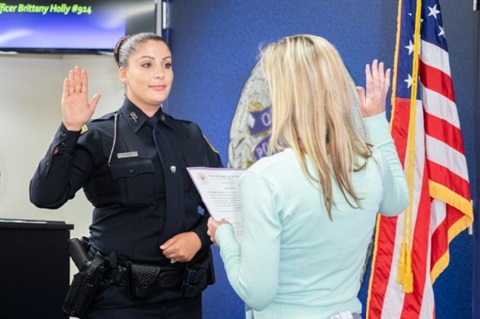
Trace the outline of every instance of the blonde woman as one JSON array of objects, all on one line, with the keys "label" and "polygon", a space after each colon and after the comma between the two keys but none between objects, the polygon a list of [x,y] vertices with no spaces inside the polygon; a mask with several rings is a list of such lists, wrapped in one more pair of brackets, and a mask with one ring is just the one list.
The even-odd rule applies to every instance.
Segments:
[{"label": "blonde woman", "polygon": [[[390,69],[384,70],[384,65],[376,60],[366,67],[366,88],[352,88],[348,72],[337,50],[326,39],[311,35],[295,35],[283,39],[266,47],[261,54],[261,61],[272,99],[272,127],[270,150],[273,155],[259,160],[242,175],[240,182],[242,211],[244,222],[244,238],[241,246],[235,238],[232,226],[224,221],[209,220],[208,236],[219,246],[229,281],[238,295],[252,308],[255,318],[361,318],[362,306],[357,296],[367,248],[373,234],[377,213],[389,216],[400,214],[408,204],[408,192],[404,174],[393,143],[385,113],[385,102],[390,83]],[[358,93],[359,104],[369,132],[371,145],[355,131],[351,117],[351,108],[355,98]]]}]

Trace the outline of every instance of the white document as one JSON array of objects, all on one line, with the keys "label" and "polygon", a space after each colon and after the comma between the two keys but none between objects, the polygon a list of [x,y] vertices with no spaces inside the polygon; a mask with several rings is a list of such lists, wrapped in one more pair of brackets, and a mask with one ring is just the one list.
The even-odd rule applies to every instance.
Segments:
[{"label": "white document", "polygon": [[239,169],[201,167],[189,167],[187,169],[206,207],[214,219],[219,221],[224,219],[233,225],[238,242],[241,242],[243,235],[243,228],[242,217],[240,211],[240,201],[239,178],[245,170]]}]

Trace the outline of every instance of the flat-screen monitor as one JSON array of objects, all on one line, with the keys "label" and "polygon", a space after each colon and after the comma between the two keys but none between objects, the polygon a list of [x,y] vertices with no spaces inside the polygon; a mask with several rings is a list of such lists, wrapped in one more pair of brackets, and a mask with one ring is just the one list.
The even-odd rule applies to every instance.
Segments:
[{"label": "flat-screen monitor", "polygon": [[26,1],[16,0],[0,0],[0,51],[48,53],[81,53],[112,52],[118,40],[125,35],[143,31],[157,32],[157,0],[151,0],[30,0]]}]

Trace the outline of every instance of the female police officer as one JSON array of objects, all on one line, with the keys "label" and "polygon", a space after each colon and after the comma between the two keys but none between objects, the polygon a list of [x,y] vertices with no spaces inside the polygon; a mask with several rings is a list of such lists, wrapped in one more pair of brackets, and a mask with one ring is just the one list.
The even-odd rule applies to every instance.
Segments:
[{"label": "female police officer", "polygon": [[[189,290],[185,285],[185,267],[200,270],[202,275],[211,270],[210,241],[206,233],[206,225],[209,215],[207,211],[199,214],[197,206],[204,206],[185,169],[190,166],[222,167],[219,155],[209,144],[196,124],[175,119],[163,112],[161,105],[168,97],[173,80],[171,51],[163,38],[153,33],[141,33],[122,38],[115,47],[114,56],[119,68],[119,78],[126,86],[126,97],[120,109],[95,120],[90,120],[100,97],[98,93],[88,100],[88,83],[86,71],[75,67],[64,81],[62,101],[62,122],[46,155],[41,161],[31,181],[30,196],[32,203],[41,208],[59,208],[81,188],[94,207],[92,223],[90,227],[89,248],[90,255],[116,256],[119,263],[111,262],[101,281],[102,285],[88,308],[86,318],[201,318],[201,292],[205,286],[205,278],[197,278],[201,286]],[[195,265],[196,259],[204,262]]]}]

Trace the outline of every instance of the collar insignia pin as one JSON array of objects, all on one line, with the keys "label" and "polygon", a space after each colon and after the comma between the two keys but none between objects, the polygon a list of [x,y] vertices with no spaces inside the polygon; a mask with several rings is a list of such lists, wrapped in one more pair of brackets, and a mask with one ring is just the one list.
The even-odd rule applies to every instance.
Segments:
[{"label": "collar insignia pin", "polygon": [[135,112],[131,112],[130,115],[132,119],[136,122],[137,122],[138,117]]}]

